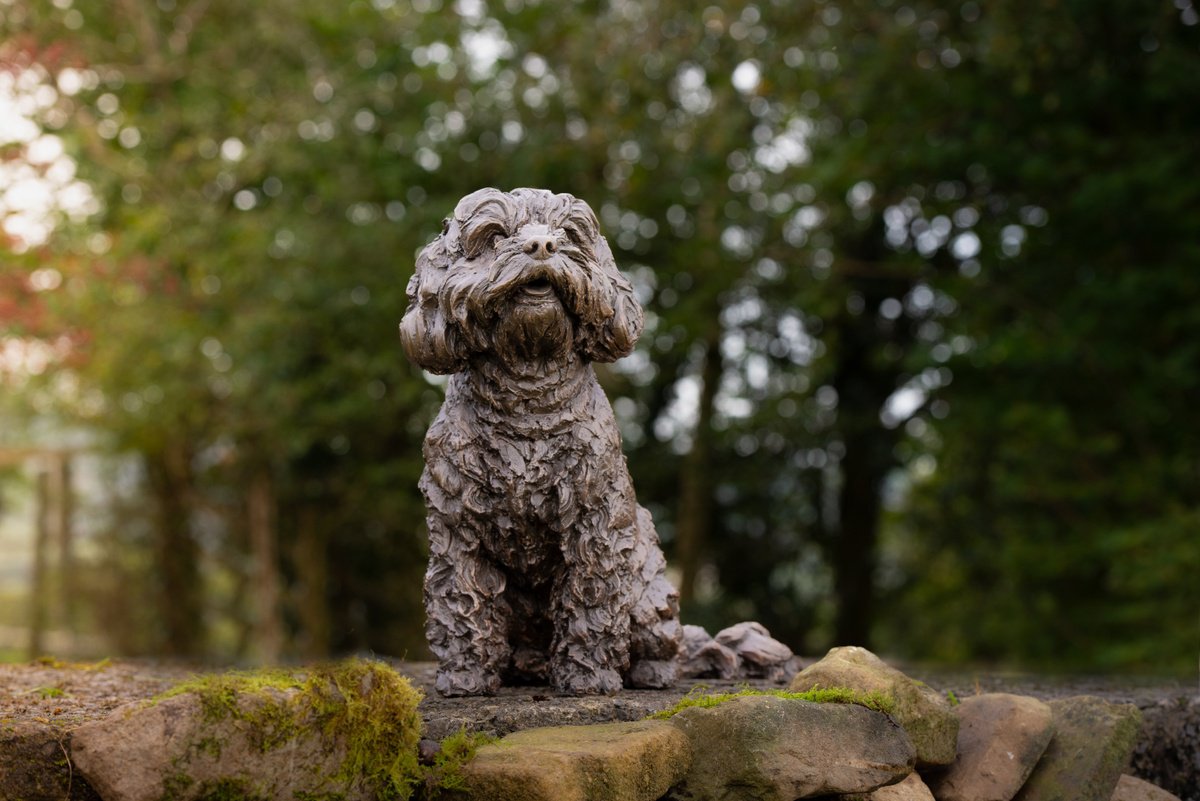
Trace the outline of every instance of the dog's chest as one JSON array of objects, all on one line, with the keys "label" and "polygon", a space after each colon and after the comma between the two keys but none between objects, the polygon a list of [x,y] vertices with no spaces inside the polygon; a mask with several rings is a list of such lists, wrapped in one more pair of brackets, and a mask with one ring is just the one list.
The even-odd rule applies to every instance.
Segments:
[{"label": "dog's chest", "polygon": [[500,528],[508,528],[507,523],[520,527],[522,523],[538,522],[558,529],[573,522],[562,519],[571,515],[572,500],[581,489],[580,482],[588,483],[586,443],[571,435],[549,435],[542,437],[521,437],[498,431],[485,431],[480,438],[483,469],[497,501],[497,522]]}]

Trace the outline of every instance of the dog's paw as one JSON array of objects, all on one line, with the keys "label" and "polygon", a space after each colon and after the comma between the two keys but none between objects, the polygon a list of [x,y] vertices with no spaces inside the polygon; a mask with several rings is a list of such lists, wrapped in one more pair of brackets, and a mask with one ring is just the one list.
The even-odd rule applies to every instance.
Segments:
[{"label": "dog's paw", "polygon": [[478,670],[439,670],[436,677],[435,688],[439,694],[445,697],[454,697],[484,695],[494,695],[501,685],[500,676]]},{"label": "dog's paw", "polygon": [[559,692],[572,695],[612,695],[618,693],[622,686],[622,680],[620,675],[616,670],[606,669],[586,670],[573,665],[571,669],[557,671],[553,677],[553,686]]}]

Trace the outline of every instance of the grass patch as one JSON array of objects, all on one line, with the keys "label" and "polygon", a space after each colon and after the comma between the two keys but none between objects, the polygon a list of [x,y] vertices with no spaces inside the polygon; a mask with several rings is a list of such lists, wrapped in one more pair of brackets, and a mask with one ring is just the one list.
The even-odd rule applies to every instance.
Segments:
[{"label": "grass patch", "polygon": [[697,687],[672,707],[650,715],[650,719],[667,719],[686,709],[695,707],[708,708],[742,697],[759,696],[768,696],[819,703],[854,704],[888,714],[894,710],[895,702],[891,697],[879,691],[863,692],[842,687],[826,688],[817,687],[803,692],[795,692],[784,690],[758,690],[745,688],[735,693],[717,693],[709,694],[695,691],[702,689]]}]

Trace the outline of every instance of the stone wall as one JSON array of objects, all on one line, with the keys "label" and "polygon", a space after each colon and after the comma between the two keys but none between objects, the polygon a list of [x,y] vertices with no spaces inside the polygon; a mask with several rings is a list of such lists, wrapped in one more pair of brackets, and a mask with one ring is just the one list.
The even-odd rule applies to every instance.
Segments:
[{"label": "stone wall", "polygon": [[[657,799],[846,797],[878,799],[959,798],[946,775],[965,759],[963,734],[967,729],[991,732],[979,740],[994,743],[1015,707],[1032,706],[1030,729],[1048,716],[1059,731],[1077,723],[1085,733],[1066,746],[1073,763],[1085,752],[1128,764],[1128,771],[1191,801],[1200,801],[1200,697],[1194,687],[1090,680],[1052,682],[1031,677],[920,674],[925,684],[899,685],[903,674],[888,671],[883,694],[901,700],[924,697],[944,720],[967,721],[949,763],[927,739],[947,736],[945,725],[931,727],[893,707],[887,713],[857,705],[817,704],[769,695],[741,695],[713,705],[699,703],[666,720],[646,720],[689,696],[785,690],[789,685],[764,680],[748,682],[690,681],[671,691],[626,691],[611,697],[563,697],[537,687],[507,688],[493,698],[442,699],[431,692],[432,665],[394,664],[425,695],[418,708],[422,720],[421,767],[386,765],[400,785],[371,784],[349,768],[345,740],[326,734],[330,703],[359,690],[335,690],[309,698],[303,680],[267,688],[268,697],[236,699],[224,718],[183,692],[170,705],[156,704],[154,726],[143,717],[147,701],[180,682],[187,670],[142,664],[71,665],[51,663],[0,667],[0,801],[133,801],[236,801],[279,797],[297,801],[403,796],[394,792],[412,774],[422,778],[406,789],[413,797]],[[1108,800],[1119,772],[1093,767],[1099,786],[1080,779],[1065,796],[1027,789],[1018,801],[1057,798]],[[221,770],[240,764],[238,776],[282,775],[302,764],[325,784],[236,781]],[[93,754],[105,738],[124,789],[96,778]],[[129,791],[134,753],[158,752],[158,767],[143,777],[144,792]],[[1035,782],[1039,762],[1055,753],[1052,736],[1023,778],[1019,769],[1009,781]],[[480,747],[460,732],[475,732],[504,739]],[[283,720],[271,710],[298,709],[311,717]],[[223,744],[212,727],[224,720],[233,736]],[[1036,736],[1021,742],[1029,753],[1039,750]],[[997,695],[1029,698],[1029,702],[995,701]],[[377,691],[369,678],[363,694]]]}]

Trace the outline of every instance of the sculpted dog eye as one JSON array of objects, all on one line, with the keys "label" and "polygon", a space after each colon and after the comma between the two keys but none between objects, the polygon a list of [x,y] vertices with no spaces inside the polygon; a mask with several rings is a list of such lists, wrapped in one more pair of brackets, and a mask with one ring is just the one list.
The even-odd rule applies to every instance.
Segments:
[{"label": "sculpted dog eye", "polygon": [[563,230],[571,244],[579,247],[585,239],[575,226],[569,224],[563,226]]},{"label": "sculpted dog eye", "polygon": [[466,242],[466,251],[469,256],[477,256],[486,248],[495,246],[497,241],[507,236],[506,230],[497,224],[492,223],[480,226],[472,230],[468,235]]}]

